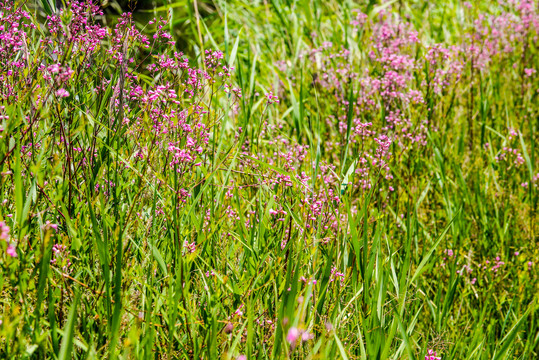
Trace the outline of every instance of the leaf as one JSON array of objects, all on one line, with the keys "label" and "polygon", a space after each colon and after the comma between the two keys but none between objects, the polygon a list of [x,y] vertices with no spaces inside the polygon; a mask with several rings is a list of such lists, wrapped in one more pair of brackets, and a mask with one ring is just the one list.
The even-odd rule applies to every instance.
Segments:
[{"label": "leaf", "polygon": [[240,28],[239,32],[231,52],[228,63],[230,68],[232,66],[233,68],[236,57],[239,43],[241,32],[242,29]]},{"label": "leaf", "polygon": [[76,288],[75,296],[73,301],[65,328],[63,334],[62,341],[60,349],[60,354],[58,358],[60,360],[66,360],[71,359],[71,356],[74,338],[74,331],[77,318],[77,308],[80,297],[80,292]]},{"label": "leaf", "polygon": [[341,358],[345,360],[348,360],[348,358],[345,350],[342,343],[338,337],[335,331],[334,333],[334,337],[338,348],[341,355]]},{"label": "leaf", "polygon": [[515,324],[512,328],[501,341],[502,347],[494,354],[493,360],[498,360],[505,359],[506,353],[513,344],[515,338],[519,330],[523,323],[526,318],[535,307],[535,300],[529,306],[526,311]]},{"label": "leaf", "polygon": [[55,3],[54,1],[50,0],[40,0],[42,6],[46,14],[50,16],[51,14],[52,16],[53,12],[56,12]]},{"label": "leaf", "polygon": [[421,274],[424,270],[424,268],[427,263],[434,252],[448,231],[451,225],[459,214],[461,210],[459,210],[440,235],[433,246],[429,251],[425,257],[423,259],[416,270],[412,278],[409,283],[413,283]]},{"label": "leaf", "polygon": [[341,184],[341,189],[340,187],[341,195],[343,195],[346,191],[348,183],[349,185],[349,180],[350,176],[354,173],[357,160],[356,160],[354,161],[353,161],[346,173]]}]

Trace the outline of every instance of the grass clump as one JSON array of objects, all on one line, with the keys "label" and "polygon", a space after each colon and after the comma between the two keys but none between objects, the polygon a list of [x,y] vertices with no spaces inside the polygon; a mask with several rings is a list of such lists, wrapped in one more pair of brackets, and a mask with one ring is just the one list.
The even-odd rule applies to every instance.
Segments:
[{"label": "grass clump", "polygon": [[3,4],[0,8],[0,200],[0,286],[1,292],[0,355],[5,358],[322,359],[532,359],[538,356],[537,293],[537,126],[539,10],[533,2],[455,2],[393,1],[364,3],[308,1],[215,1],[211,4],[168,3],[153,10],[154,19],[144,25],[128,14],[105,16],[99,5],[88,0],[57,7],[52,2]]}]

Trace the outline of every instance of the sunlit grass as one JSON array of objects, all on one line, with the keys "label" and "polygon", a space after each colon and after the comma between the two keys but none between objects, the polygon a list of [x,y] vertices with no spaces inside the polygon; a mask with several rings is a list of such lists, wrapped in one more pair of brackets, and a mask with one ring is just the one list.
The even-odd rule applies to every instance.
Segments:
[{"label": "sunlit grass", "polygon": [[[120,5],[114,4],[102,15],[89,16],[90,9],[60,12],[50,0],[32,4],[16,2],[21,12],[2,4],[0,22],[0,231],[0,358],[100,359],[104,358],[215,359],[425,359],[533,359],[539,356],[537,196],[538,39],[539,9],[529,0],[517,3],[441,1],[227,1],[157,2],[153,11],[141,6],[132,19],[119,16]],[[47,16],[59,15],[57,27]]]}]

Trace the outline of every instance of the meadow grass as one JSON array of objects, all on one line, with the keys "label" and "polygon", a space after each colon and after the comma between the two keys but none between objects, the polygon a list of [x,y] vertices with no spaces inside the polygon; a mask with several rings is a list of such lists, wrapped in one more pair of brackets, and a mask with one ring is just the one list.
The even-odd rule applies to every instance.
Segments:
[{"label": "meadow grass", "polygon": [[0,4],[0,357],[8,359],[339,359],[534,359],[539,356],[537,194],[539,176],[536,150],[539,107],[539,7],[532,1],[385,1],[257,0],[169,1],[127,16],[115,1],[104,13],[90,1],[67,3],[59,9],[52,0],[18,1]]}]

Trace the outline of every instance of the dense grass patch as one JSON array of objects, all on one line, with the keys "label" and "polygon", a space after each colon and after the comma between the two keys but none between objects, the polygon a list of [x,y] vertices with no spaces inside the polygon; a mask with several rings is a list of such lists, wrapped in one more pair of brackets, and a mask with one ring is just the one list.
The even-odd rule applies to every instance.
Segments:
[{"label": "dense grass patch", "polygon": [[55,1],[43,0],[38,3],[12,2],[0,4],[0,357],[48,359],[201,359],[534,359],[539,357],[537,195],[539,177],[537,156],[539,101],[539,10],[533,1],[328,1],[306,0],[171,2],[134,14],[121,14],[117,4],[105,15],[98,3],[73,1],[57,8]]}]

